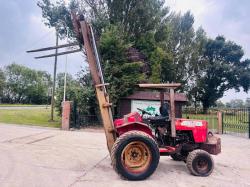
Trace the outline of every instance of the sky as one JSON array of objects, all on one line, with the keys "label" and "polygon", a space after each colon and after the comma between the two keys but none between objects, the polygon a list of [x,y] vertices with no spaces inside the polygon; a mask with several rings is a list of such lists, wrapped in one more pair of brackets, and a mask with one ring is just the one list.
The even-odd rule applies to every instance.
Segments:
[{"label": "sky", "polygon": [[[34,56],[46,54],[50,53],[54,53],[54,51],[44,53],[32,54],[27,54],[25,51],[33,49],[55,45],[55,34],[54,29],[47,28],[43,23],[43,21],[40,8],[36,5],[37,0],[0,0],[0,16],[1,20],[0,35],[0,66],[1,68],[13,62],[18,64],[22,64],[35,69],[47,71],[52,73],[54,60],[53,58],[49,58],[38,60],[34,59]],[[250,0],[166,0],[166,4],[172,10],[183,13],[189,10],[193,13],[195,20],[194,26],[197,30],[199,26],[203,27],[209,37],[213,38],[219,35],[224,35],[227,39],[232,40],[243,47],[245,54],[244,58],[250,58],[250,33],[249,14]],[[74,75],[87,65],[81,54],[72,54],[68,56],[68,62],[67,71]],[[241,91],[236,93],[234,90],[229,90],[221,100],[224,102],[228,102],[232,99],[245,99],[250,96],[250,93],[247,94]],[[65,72],[65,67],[66,57],[64,56],[58,58],[58,67],[57,72]],[[65,41],[60,41],[59,44],[65,43]]]},{"label": "sky", "polygon": [[[28,50],[51,46],[55,46],[56,40],[55,33],[54,29],[50,29],[44,25],[42,17],[40,8],[36,4],[37,0],[7,0],[9,1],[0,0],[0,16],[1,20],[0,37],[0,67],[3,67],[9,64],[14,62],[18,64],[22,64],[35,69],[47,71],[51,73],[53,72],[54,62],[54,58],[49,58],[37,60],[33,58],[37,56],[54,53],[54,51],[49,51],[41,53],[31,54],[27,54],[26,51]],[[72,74],[76,74],[81,68],[86,66],[83,58],[80,53],[78,54],[72,54],[67,56],[68,65],[67,67],[67,71]],[[66,56],[58,57],[58,66],[57,72],[64,72],[65,68]],[[59,44],[64,44],[66,41],[59,41]],[[65,49],[58,51],[61,52],[65,50]]]},{"label": "sky", "polygon": [[[243,47],[245,55],[243,58],[250,58],[250,34],[249,13],[250,1],[248,0],[192,0],[167,0],[166,5],[170,7],[170,10],[172,10],[183,13],[190,10],[194,16],[195,21],[193,26],[197,29],[201,25],[206,32],[208,37],[214,38],[218,35],[224,35],[227,39],[235,42]],[[246,98],[250,98],[250,92],[246,93],[242,91],[238,92],[232,89],[226,92],[220,100],[225,103],[230,101],[232,99],[240,99],[245,100]]]}]

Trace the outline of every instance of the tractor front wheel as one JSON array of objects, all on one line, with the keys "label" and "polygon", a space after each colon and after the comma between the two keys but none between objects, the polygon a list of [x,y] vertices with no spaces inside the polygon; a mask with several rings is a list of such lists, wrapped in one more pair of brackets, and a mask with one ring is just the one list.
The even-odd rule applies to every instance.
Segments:
[{"label": "tractor front wheel", "polygon": [[142,180],[150,176],[154,172],[158,165],[160,156],[158,146],[156,142],[152,137],[145,133],[140,131],[130,131],[125,133],[118,138],[112,148],[111,155],[112,164],[116,172],[125,179],[130,180]]},{"label": "tractor front wheel", "polygon": [[204,150],[198,149],[189,153],[189,154],[186,161],[187,167],[189,169],[190,173],[196,176],[209,176],[212,172],[214,168],[214,163],[212,158],[210,154]]}]

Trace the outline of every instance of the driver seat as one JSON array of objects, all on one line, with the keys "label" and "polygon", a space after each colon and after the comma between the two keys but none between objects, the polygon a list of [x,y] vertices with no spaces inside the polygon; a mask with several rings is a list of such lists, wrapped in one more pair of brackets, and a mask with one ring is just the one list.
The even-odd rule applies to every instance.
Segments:
[{"label": "driver seat", "polygon": [[150,122],[153,124],[166,124],[167,121],[169,121],[169,114],[168,109],[169,111],[169,107],[168,103],[163,103],[163,105],[159,108],[160,112],[160,115],[158,116],[153,117],[149,118]]}]

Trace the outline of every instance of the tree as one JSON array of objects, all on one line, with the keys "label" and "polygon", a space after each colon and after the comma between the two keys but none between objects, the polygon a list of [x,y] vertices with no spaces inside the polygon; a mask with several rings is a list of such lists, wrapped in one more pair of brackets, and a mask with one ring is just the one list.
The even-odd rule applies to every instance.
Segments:
[{"label": "tree", "polygon": [[193,27],[194,18],[190,12],[188,12],[183,15],[172,13],[161,25],[155,34],[155,38],[157,43],[157,46],[161,46],[167,58],[163,61],[162,66],[162,82],[179,82],[185,84],[188,80],[190,76],[190,68],[193,66],[190,66],[193,61],[193,47],[195,35]]},{"label": "tree", "polygon": [[129,62],[126,54],[127,50],[130,45],[124,38],[123,34],[119,32],[119,28],[116,26],[111,26],[105,30],[100,39],[100,52],[102,59],[104,69],[104,73],[105,81],[110,83],[110,86],[108,88],[112,103],[116,106],[120,97],[123,97],[127,95],[132,93],[137,83],[145,79],[144,75],[145,74],[141,73],[142,62]]},{"label": "tree", "polygon": [[248,107],[250,107],[250,98],[246,98],[245,102],[245,106]]},{"label": "tree", "polygon": [[[49,0],[40,0],[42,1],[38,1],[37,5],[42,9],[42,17],[43,15],[45,25],[49,27],[54,27],[56,30],[59,36],[62,38],[66,37],[68,35],[71,39],[74,35],[73,25],[71,19],[70,9],[66,7],[65,1],[61,0],[57,1],[56,4],[51,3],[51,1]],[[72,1],[71,5],[71,9],[74,9],[76,5],[76,1]]]},{"label": "tree", "polygon": [[165,15],[168,13],[168,9],[164,7],[164,0],[143,0],[139,1],[129,0],[112,0],[114,1],[106,0],[82,0],[84,1],[74,0],[70,1],[69,6],[66,6],[65,1],[59,0],[55,5],[49,0],[40,0],[37,4],[42,10],[42,14],[45,19],[45,24],[50,27],[55,27],[60,35],[61,37],[65,37],[68,29],[70,36],[73,36],[73,27],[70,15],[71,11],[79,12],[84,14],[84,16],[91,20],[94,26],[96,31],[97,37],[101,36],[102,30],[104,28],[110,24],[117,25],[121,25],[121,31],[125,33],[130,37],[134,38],[138,37],[142,34],[150,30],[154,30],[157,25],[163,20]]},{"label": "tree", "polygon": [[3,102],[10,103],[24,103],[39,104],[43,104],[47,102],[47,98],[48,88],[51,81],[50,79],[50,75],[47,73],[42,71],[38,71],[30,69],[24,66],[13,63],[13,64],[9,65],[5,68],[5,72],[6,80],[4,89],[3,94],[4,94],[3,101]]},{"label": "tree", "polygon": [[225,105],[221,100],[217,100],[219,101],[216,101],[216,107],[220,108],[224,108],[225,106]]},{"label": "tree", "polygon": [[193,56],[191,61],[190,61],[188,74],[189,76],[188,80],[187,78],[187,83],[184,89],[186,92],[190,102],[194,105],[196,111],[197,106],[200,105],[199,94],[199,90],[198,83],[200,79],[202,74],[201,73],[203,70],[205,61],[203,56],[205,48],[205,46],[207,43],[207,37],[205,31],[200,27],[198,29],[195,34],[195,38],[192,45]]},{"label": "tree", "polygon": [[[168,9],[164,8],[164,1],[158,0],[144,0],[140,1],[126,0],[116,0],[112,1],[106,0],[97,1],[93,0],[75,1],[71,1],[70,6],[66,8],[65,3],[61,1],[56,5],[52,4],[49,0],[42,0],[37,4],[42,10],[46,25],[57,29],[61,37],[65,36],[65,30],[70,29],[72,32],[72,23],[68,23],[68,18],[72,9],[77,7],[77,12],[83,12],[86,17],[91,20],[95,29],[99,48],[102,59],[102,64],[104,71],[106,81],[110,83],[109,92],[114,106],[116,106],[120,97],[126,96],[128,94],[132,93],[138,83],[145,80],[145,73],[142,71],[143,61],[131,62],[126,55],[128,48],[139,43],[137,40],[142,39],[154,32],[161,22],[165,19]],[[148,58],[156,59],[156,58],[146,54]],[[156,65],[157,61],[152,63]],[[143,46],[142,50],[146,48]]]},{"label": "tree", "polygon": [[[66,95],[66,100],[73,101],[75,105],[81,106],[78,108],[78,112],[83,115],[96,115],[97,113],[96,108],[97,108],[94,90],[91,85],[90,76],[89,72],[82,71],[77,74],[78,78],[74,78],[69,74],[67,74]],[[57,88],[56,103],[56,107],[59,112],[59,116],[61,113],[61,104],[63,100],[64,88],[64,73],[58,73],[57,78]]]},{"label": "tree", "polygon": [[[129,0],[86,0],[80,1],[76,0],[72,0],[68,8],[62,0],[58,3],[54,5],[48,0],[41,0],[37,5],[42,8],[43,15],[46,24],[51,27],[56,27],[61,37],[65,36],[66,30],[70,30],[71,35],[73,38],[73,30],[70,18],[70,12],[73,10],[79,13],[83,13],[86,18],[91,21],[94,27],[98,48],[102,57],[102,65],[105,73],[106,81],[112,85],[109,89],[114,106],[118,103],[119,98],[131,93],[136,89],[135,84],[148,81],[156,83],[165,82],[179,82],[183,85],[179,91],[187,92],[189,98],[194,104],[195,108],[201,102],[205,112],[208,107],[215,105],[216,100],[222,97],[224,92],[232,88],[237,90],[241,87],[248,92],[250,84],[250,60],[241,60],[244,53],[240,46],[220,36],[214,39],[208,39],[204,30],[200,27],[196,32],[193,27],[194,18],[190,11],[183,14],[169,13],[169,9],[165,7],[163,0],[143,0],[139,1]],[[142,53],[143,58],[136,61],[131,61],[128,57],[127,51],[132,48]]]},{"label": "tree", "polygon": [[112,1],[108,0],[107,1],[109,20],[111,24],[121,24],[124,32],[133,40],[135,40],[150,31],[154,31],[165,18],[168,12],[168,8],[164,7],[164,1],[160,0],[142,0],[138,1],[130,0],[116,0]]},{"label": "tree", "polygon": [[150,57],[151,67],[152,71],[150,79],[152,83],[158,83],[162,82],[162,74],[165,73],[162,69],[162,64],[164,63],[165,57],[164,59],[165,55],[165,54],[163,50],[161,50],[163,49],[159,47],[157,48],[151,53]]},{"label": "tree", "polygon": [[[199,93],[198,98],[202,102],[205,113],[210,106],[214,105],[217,100],[223,96],[224,92],[228,90],[233,88],[238,89],[242,86],[245,81],[241,81],[242,79],[242,72],[249,73],[249,69],[245,68],[241,59],[244,53],[241,47],[233,42],[227,41],[223,36],[219,36],[214,39],[209,39],[205,47],[204,56],[203,54],[204,61],[203,65],[204,67],[200,74],[201,75],[197,81],[198,93]],[[245,92],[249,89],[249,85],[244,85]]]},{"label": "tree", "polygon": [[239,78],[239,86],[240,84],[245,92],[248,92],[250,85],[250,59],[245,59],[245,60],[240,63],[239,62],[239,67],[241,68],[237,69],[237,74],[240,75]]},{"label": "tree", "polygon": [[5,75],[3,70],[1,68],[0,70],[0,102],[2,102],[3,93],[5,85]]},{"label": "tree", "polygon": [[233,108],[243,108],[244,106],[244,101],[241,99],[232,99],[229,103],[230,107]]}]

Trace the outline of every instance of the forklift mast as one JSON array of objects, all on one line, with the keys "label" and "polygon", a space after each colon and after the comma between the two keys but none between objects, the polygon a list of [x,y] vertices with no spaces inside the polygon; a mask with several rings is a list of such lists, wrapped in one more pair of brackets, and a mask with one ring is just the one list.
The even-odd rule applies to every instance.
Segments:
[{"label": "forklift mast", "polygon": [[97,99],[98,99],[99,107],[103,124],[107,142],[107,146],[110,153],[112,148],[112,147],[116,139],[116,135],[114,127],[112,113],[111,109],[112,103],[109,102],[109,98],[106,87],[109,84],[104,81],[102,69],[100,62],[93,31],[92,26],[88,23],[85,20],[83,16],[76,16],[76,14],[72,13],[72,15],[73,25],[78,38],[84,47],[87,59],[89,66],[92,79],[95,88]]},{"label": "forklift mast", "polygon": [[[142,180],[148,177],[154,172],[158,165],[160,156],[170,156],[175,160],[187,162],[187,167],[192,174],[196,176],[207,176],[211,174],[214,167],[214,163],[210,154],[218,155],[221,151],[221,140],[208,131],[208,123],[204,120],[196,120],[180,118],[175,120],[175,97],[174,90],[182,85],[178,83],[146,84],[139,84],[140,88],[158,90],[160,94],[161,107],[163,108],[165,100],[163,93],[169,91],[170,115],[164,115],[161,111],[161,116],[153,116],[149,119],[149,123],[144,123],[142,119],[143,113],[141,115],[137,112],[133,112],[123,116],[123,118],[113,121],[111,108],[112,104],[110,102],[106,87],[109,83],[105,83],[92,27],[84,18],[84,16],[76,14],[72,11],[72,23],[80,45],[80,49],[62,53],[58,55],[68,54],[79,51],[84,48],[83,52],[86,56],[95,89],[96,95],[99,105],[102,121],[107,141],[107,145],[112,163],[112,165],[116,172],[124,178],[130,180]],[[64,45],[29,51],[34,52],[56,49],[77,44],[73,43]],[[58,54],[52,54],[39,57],[41,58],[54,56]],[[141,112],[148,113],[145,110],[138,108]]]}]

